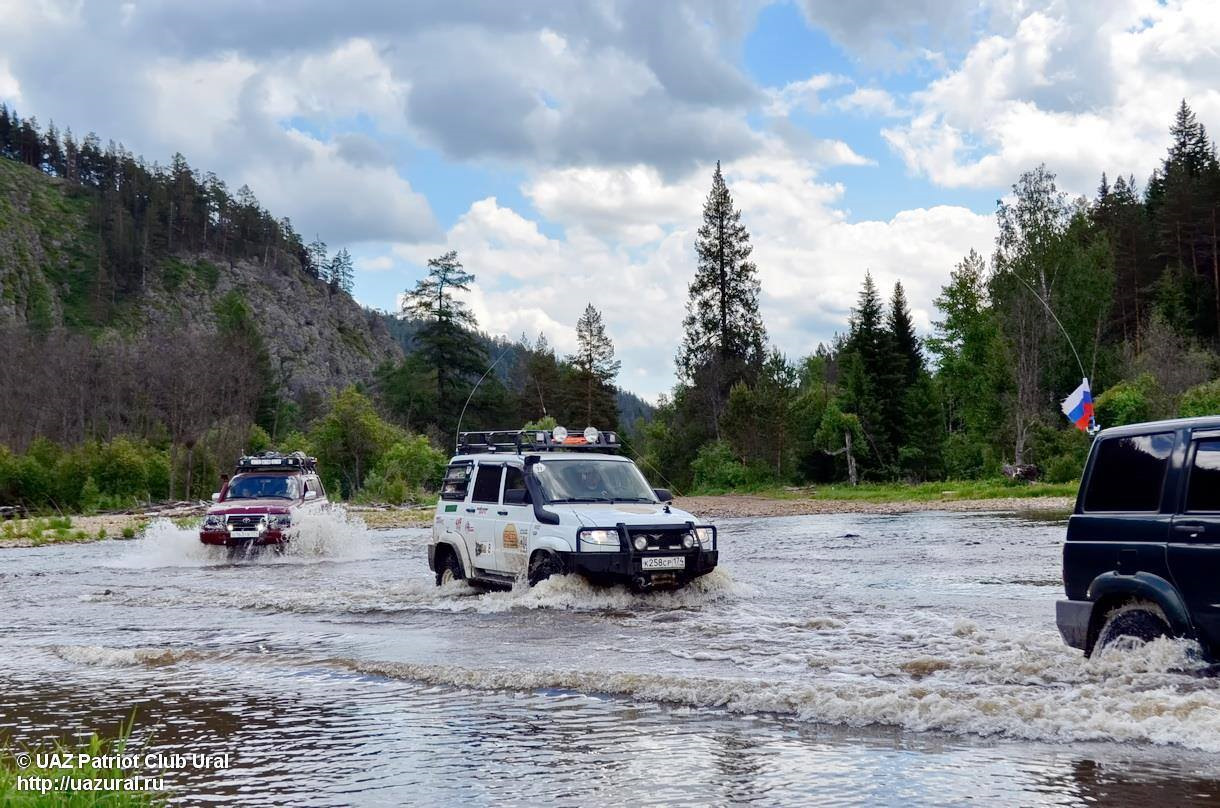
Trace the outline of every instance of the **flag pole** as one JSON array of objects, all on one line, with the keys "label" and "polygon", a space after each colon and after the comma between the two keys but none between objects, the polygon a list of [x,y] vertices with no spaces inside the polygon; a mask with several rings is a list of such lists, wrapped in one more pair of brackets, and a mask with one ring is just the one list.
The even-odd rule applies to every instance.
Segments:
[{"label": "flag pole", "polygon": [[[1014,271],[1010,270],[1011,274],[1025,286],[1030,292],[1044,307],[1058,326],[1063,334],[1077,361],[1082,377],[1082,381],[1088,384],[1088,377],[1085,371],[1079,354],[1068,332],[1047,301],[1041,297],[1031,284]],[[1095,416],[1091,416],[1089,428],[1085,431],[1095,435],[1100,428],[1096,422]],[[1089,386],[1091,397],[1091,384]]]}]

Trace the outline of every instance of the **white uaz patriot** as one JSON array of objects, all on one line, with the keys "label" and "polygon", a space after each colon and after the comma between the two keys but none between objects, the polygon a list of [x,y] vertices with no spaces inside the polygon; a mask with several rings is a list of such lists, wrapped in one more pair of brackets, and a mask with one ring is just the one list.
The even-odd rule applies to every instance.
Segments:
[{"label": "white uaz patriot", "polygon": [[483,586],[506,586],[525,578],[531,586],[554,575],[574,573],[598,583],[622,582],[641,590],[657,587],[679,587],[713,570],[718,561],[717,529],[670,505],[670,492],[651,488],[631,459],[614,454],[620,445],[616,434],[591,428],[571,437],[562,426],[552,431],[528,430],[460,433],[457,452],[448,465],[435,515],[427,556],[438,586],[461,578]]}]

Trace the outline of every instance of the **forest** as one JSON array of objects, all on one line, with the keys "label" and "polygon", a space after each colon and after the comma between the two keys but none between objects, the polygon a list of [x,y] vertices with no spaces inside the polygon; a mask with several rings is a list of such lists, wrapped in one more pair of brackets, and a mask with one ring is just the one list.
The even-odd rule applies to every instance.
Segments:
[{"label": "forest", "polygon": [[[682,341],[675,351],[676,384],[654,412],[615,386],[620,367],[602,314],[591,304],[578,314],[576,352],[560,356],[543,335],[512,340],[485,336],[462,298],[478,280],[453,251],[436,257],[406,294],[404,310],[385,317],[404,354],[342,390],[297,392],[270,360],[256,312],[234,291],[214,300],[215,329],[172,330],[120,320],[125,305],[184,271],[202,273],[219,261],[299,273],[348,296],[354,268],[345,249],[331,257],[320,237],[305,245],[287,219],[275,219],[244,186],[232,197],[221,180],[175,155],[168,166],[149,164],[91,133],[81,141],[0,106],[0,158],[30,165],[86,210],[96,266],[83,289],[66,282],[63,324],[51,322],[28,300],[24,323],[0,330],[0,501],[40,509],[118,508],[135,501],[203,497],[240,451],[302,449],[319,455],[329,487],[346,498],[397,502],[420,497],[434,483],[457,430],[555,422],[618,428],[649,476],[683,493],[842,481],[914,482],[998,477],[1006,464],[1031,466],[1048,482],[1077,479],[1091,438],[1065,422],[1058,405],[1086,376],[1092,383],[1100,426],[1220,411],[1220,159],[1205,129],[1184,100],[1170,126],[1168,153],[1141,188],[1133,175],[1102,176],[1093,199],[1067,197],[1046,165],[1023,173],[995,209],[999,236],[986,252],[972,250],[948,271],[930,334],[917,333],[902,283],[882,290],[863,266],[859,295],[844,332],[798,357],[786,356],[768,341],[746,212],[737,208],[718,164],[702,214]],[[223,375],[199,372],[215,354],[230,358]]]},{"label": "forest", "polygon": [[[139,501],[208,497],[217,478],[242,451],[303,449],[319,455],[329,488],[339,496],[397,502],[418,497],[440,479],[431,472],[454,443],[458,421],[471,430],[548,418],[618,427],[618,401],[644,413],[648,407],[612,383],[620,368],[599,311],[591,306],[574,314],[579,350],[559,356],[542,336],[514,341],[484,335],[460,297],[475,280],[453,252],[429,262],[426,276],[407,291],[407,308],[382,317],[402,348],[402,359],[383,363],[372,376],[329,391],[300,389],[282,365],[273,364],[259,314],[237,290],[214,296],[208,307],[216,326],[142,321],[138,310],[146,294],[175,291],[190,281],[214,286],[219,266],[237,267],[257,279],[269,273],[297,272],[339,296],[350,296],[353,266],[346,248],[331,255],[320,237],[305,245],[288,220],[273,217],[244,185],[233,197],[216,174],[193,169],[179,153],[166,165],[147,163],[113,141],[103,148],[93,132],[81,140],[0,105],[0,159],[25,164],[45,179],[35,203],[4,184],[13,174],[0,171],[0,229],[44,231],[72,246],[62,262],[45,267],[50,283],[23,285],[17,267],[0,266],[0,281],[22,317],[0,330],[0,503],[55,510],[123,507]],[[62,210],[84,210],[82,233],[62,232],[78,220],[60,216]],[[344,339],[360,350],[359,334],[341,334]]]},{"label": "forest", "polygon": [[1169,129],[1169,151],[1141,189],[1132,175],[1101,176],[1094,199],[1069,199],[1045,165],[1023,172],[996,210],[998,234],[989,256],[972,250],[953,269],[935,304],[937,315],[930,335],[916,335],[902,283],[882,291],[866,271],[845,333],[794,360],[767,346],[750,239],[718,168],[704,210],[685,338],[677,357],[679,380],[644,433],[647,464],[679,487],[716,490],[782,483],[871,480],[918,481],[998,477],[1004,465],[1031,465],[1043,479],[1060,483],[1078,479],[1091,438],[1067,424],[1059,403],[1087,377],[1092,385],[1100,426],[1220,412],[1220,239],[1217,227],[1220,175],[1216,146],[1184,99]]}]

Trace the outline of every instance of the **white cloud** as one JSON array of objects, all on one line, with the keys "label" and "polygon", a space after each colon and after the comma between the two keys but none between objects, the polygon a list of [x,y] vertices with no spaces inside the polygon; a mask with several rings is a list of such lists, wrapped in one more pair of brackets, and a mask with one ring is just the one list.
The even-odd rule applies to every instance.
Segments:
[{"label": "white cloud", "polygon": [[16,78],[10,71],[7,61],[0,59],[0,100],[6,101],[10,103],[20,103],[21,97],[20,84]]},{"label": "white cloud", "polygon": [[1220,95],[1211,79],[1220,68],[1220,55],[1213,44],[1220,36],[1220,6],[1191,0],[1161,3],[1150,0],[1125,0],[1106,4],[1053,4],[1020,17],[1011,31],[980,39],[953,70],[909,98],[914,111],[906,122],[886,128],[882,134],[911,171],[948,187],[1001,187],[1013,182],[1020,172],[1043,162],[1060,175],[1060,185],[1075,193],[1091,193],[1102,172],[1133,174],[1142,182],[1163,157],[1168,143],[1167,129],[1179,100],[1186,98],[1205,124],[1220,125]]},{"label": "white cloud", "polygon": [[[624,383],[651,397],[672,386],[673,355],[680,340],[688,286],[695,270],[694,237],[713,167],[705,165],[672,183],[646,170],[585,167],[547,174],[527,184],[527,195],[547,218],[556,217],[565,224],[564,237],[546,237],[529,218],[491,198],[476,201],[439,243],[397,247],[396,255],[418,266],[446,249],[454,249],[478,280],[469,300],[483,330],[512,337],[543,332],[562,354],[575,348],[574,322],[587,301],[601,308],[624,367]],[[905,284],[919,328],[929,328],[933,301],[953,266],[972,248],[986,251],[994,239],[994,220],[954,206],[905,211],[886,221],[849,222],[838,207],[843,188],[817,181],[817,163],[797,158],[775,143],[766,154],[723,164],[727,183],[751,233],[763,291],[762,310],[774,342],[792,357],[802,356],[843,328],[866,269],[887,289],[899,278]],[[630,249],[632,232],[649,224],[657,231],[645,250]]]},{"label": "white cloud", "polygon": [[847,77],[830,74],[815,74],[807,79],[791,82],[780,88],[767,88],[768,101],[764,106],[764,113],[777,117],[788,117],[796,108],[809,112],[816,112],[821,104],[821,94],[826,90],[848,82]]},{"label": "white cloud", "polygon": [[834,107],[841,110],[888,117],[896,117],[904,114],[894,97],[888,91],[873,87],[860,87],[847,94],[836,98],[833,102]]}]

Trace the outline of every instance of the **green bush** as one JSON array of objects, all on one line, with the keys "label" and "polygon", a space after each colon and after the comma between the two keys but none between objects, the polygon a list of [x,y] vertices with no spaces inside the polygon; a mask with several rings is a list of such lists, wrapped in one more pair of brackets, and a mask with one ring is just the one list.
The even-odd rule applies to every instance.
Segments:
[{"label": "green bush", "polygon": [[147,470],[144,457],[137,445],[125,438],[118,438],[113,441],[103,445],[95,460],[93,474],[100,490],[104,494],[123,497],[146,497],[148,489]]},{"label": "green bush", "polygon": [[698,490],[722,490],[745,487],[754,481],[754,473],[734,456],[728,444],[722,441],[713,441],[701,447],[691,465],[693,474],[693,485]]},{"label": "green bush", "polygon": [[1103,427],[1118,426],[1152,420],[1157,414],[1158,403],[1163,395],[1154,377],[1148,372],[1133,379],[1125,380],[1114,385],[1098,396],[1095,402],[1095,414],[1097,422]]},{"label": "green bush", "polygon": [[1064,483],[1071,482],[1080,478],[1083,468],[1083,462],[1077,453],[1065,453],[1052,458],[1046,465],[1041,481],[1049,483]]},{"label": "green bush", "polygon": [[79,509],[84,513],[88,514],[95,513],[99,510],[101,502],[101,492],[92,476],[88,476],[82,488],[79,499]]},{"label": "green bush", "polygon": [[247,450],[254,455],[265,451],[271,448],[272,440],[269,434],[260,426],[256,424],[251,427],[249,436],[247,440]]},{"label": "green bush", "polygon": [[1179,417],[1194,417],[1220,414],[1220,378],[1191,388],[1183,393],[1179,403],[1178,412]]},{"label": "green bush", "polygon": [[943,456],[946,473],[949,479],[976,479],[984,476],[986,468],[986,447],[980,442],[973,440],[964,433],[958,432],[947,436],[944,445]]},{"label": "green bush", "polygon": [[435,491],[439,485],[446,462],[445,456],[431,445],[424,436],[415,436],[395,443],[384,453],[373,470],[366,478],[358,498],[365,501],[377,501],[397,504],[408,501],[419,500],[423,491]]}]

